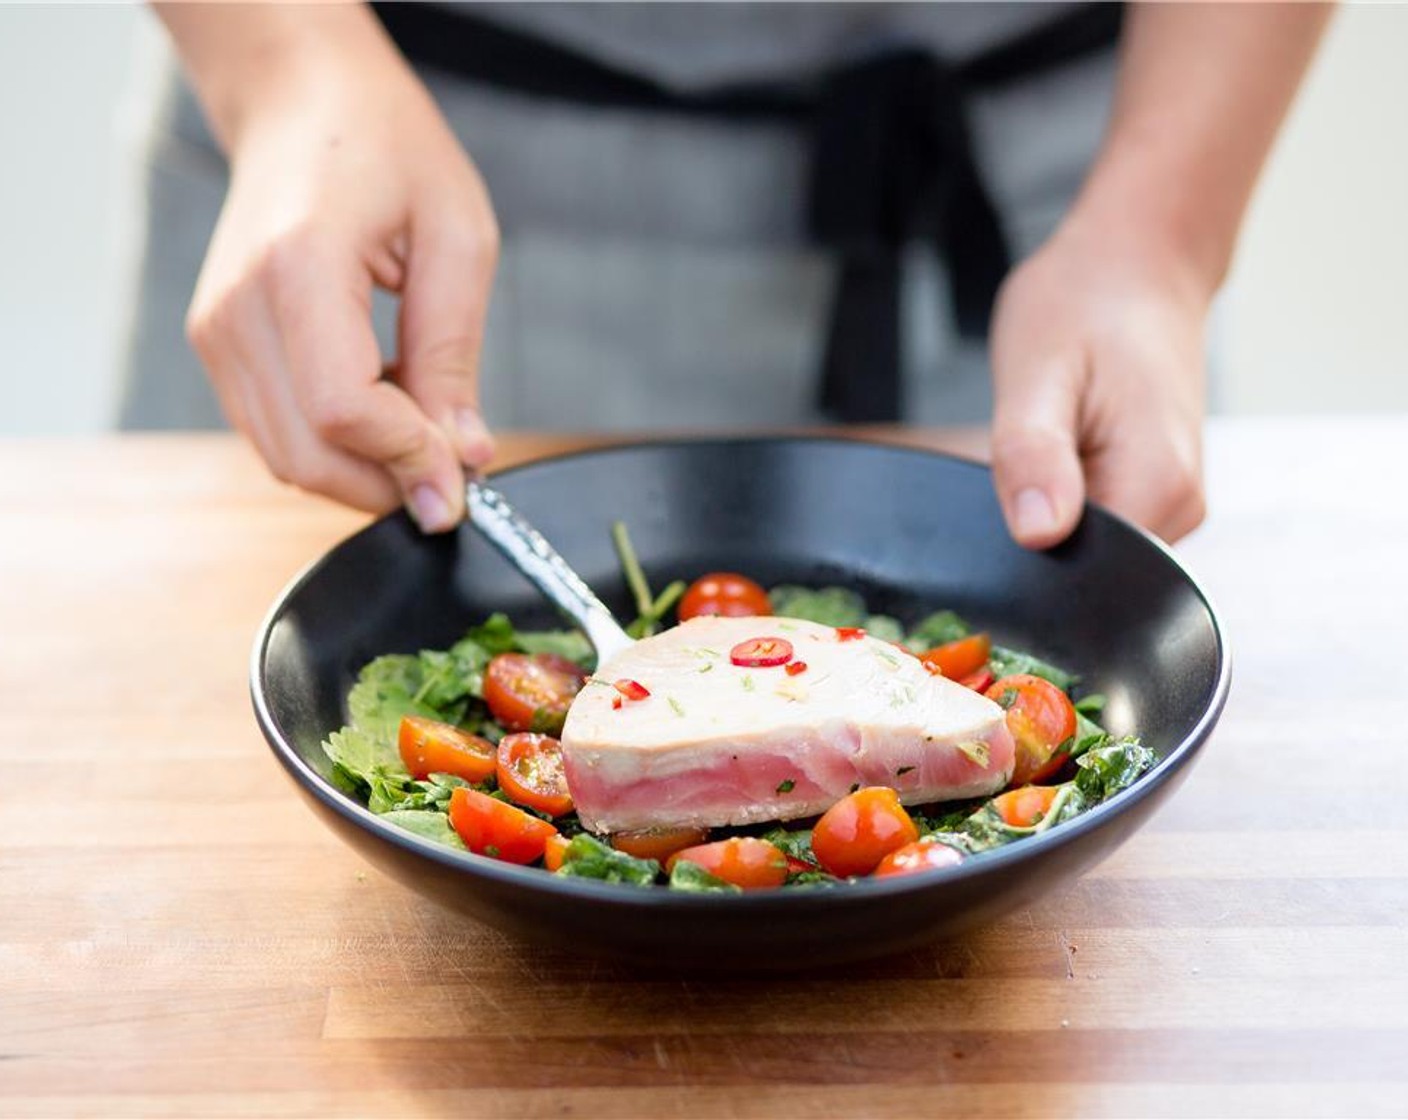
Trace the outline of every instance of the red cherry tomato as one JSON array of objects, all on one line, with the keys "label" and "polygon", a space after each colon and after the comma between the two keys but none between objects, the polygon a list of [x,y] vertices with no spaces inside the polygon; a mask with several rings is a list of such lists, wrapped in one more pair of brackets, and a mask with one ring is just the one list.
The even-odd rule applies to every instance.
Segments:
[{"label": "red cherry tomato", "polygon": [[695,617],[713,615],[729,617],[764,616],[773,614],[766,591],[759,584],[739,574],[727,572],[716,572],[702,576],[687,589],[678,606],[678,618],[682,622]]},{"label": "red cherry tomato", "polygon": [[611,846],[634,857],[644,859],[654,859],[662,863],[681,850],[704,844],[708,840],[709,829],[701,827],[681,827],[671,828],[661,827],[620,832],[613,834],[610,838]]},{"label": "red cherry tomato", "polygon": [[818,821],[813,830],[812,845],[814,855],[824,869],[839,877],[869,874],[890,853],[919,839],[918,828],[901,804],[895,791],[885,787],[867,787],[850,794],[833,805]]},{"label": "red cherry tomato", "polygon": [[552,654],[503,653],[491,659],[484,675],[484,697],[493,717],[509,731],[560,732],[569,706],[586,679],[586,674],[577,664]]},{"label": "red cherry tomato", "polygon": [[1016,745],[1016,762],[1011,783],[1013,787],[1023,786],[1050,776],[1058,771],[1068,758],[1068,751],[1060,749],[1075,735],[1077,723],[1074,706],[1064,691],[1045,679],[1030,674],[1016,674],[998,680],[988,688],[986,695],[1006,709],[1006,722]]},{"label": "red cherry tomato", "polygon": [[791,642],[778,637],[757,637],[740,642],[730,650],[730,660],[735,666],[755,668],[783,665],[791,659],[794,651]]},{"label": "red cherry tomato", "polygon": [[482,782],[495,772],[495,749],[492,743],[452,725],[408,714],[401,721],[398,736],[399,753],[412,778],[423,779],[432,773],[452,774],[473,783]]},{"label": "red cherry tomato", "polygon": [[921,661],[930,672],[955,680],[967,677],[980,671],[985,667],[991,653],[991,640],[988,634],[980,632],[934,648],[921,655]]},{"label": "red cherry tomato", "polygon": [[547,840],[558,833],[553,825],[516,807],[481,792],[458,786],[452,793],[449,808],[450,823],[467,847],[473,852],[517,864],[529,864],[543,857]]},{"label": "red cherry tomato", "polygon": [[992,807],[1008,825],[1019,828],[1030,828],[1039,823],[1049,812],[1058,788],[1053,786],[1026,786],[1010,790],[993,799]]},{"label": "red cherry tomato", "polygon": [[513,801],[555,817],[572,811],[573,803],[567,785],[560,743],[556,738],[539,733],[513,733],[505,736],[498,745],[496,772],[499,789]]},{"label": "red cherry tomato", "polygon": [[729,839],[683,849],[670,856],[666,864],[666,871],[671,871],[679,860],[695,863],[717,878],[745,889],[777,888],[785,882],[788,872],[788,861],[783,852],[768,841],[751,837],[734,837]]},{"label": "red cherry tomato", "polygon": [[952,867],[962,862],[963,856],[960,851],[933,838],[924,838],[891,852],[883,859],[873,873],[875,877],[886,877],[907,875],[925,871]]}]

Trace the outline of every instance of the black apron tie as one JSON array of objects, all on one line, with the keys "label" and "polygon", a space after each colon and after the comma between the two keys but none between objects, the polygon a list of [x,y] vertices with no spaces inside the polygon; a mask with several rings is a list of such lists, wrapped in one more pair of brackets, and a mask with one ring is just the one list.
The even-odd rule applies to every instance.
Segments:
[{"label": "black apron tie", "polygon": [[974,163],[961,84],[953,68],[929,53],[905,50],[872,57],[832,73],[822,85],[813,121],[809,227],[814,239],[838,250],[839,272],[822,365],[821,405],[828,414],[847,421],[884,422],[902,418],[901,267],[904,245],[917,240],[932,240],[949,265],[956,322],[965,335],[985,334],[996,292],[1011,262],[997,214]]},{"label": "black apron tie", "polygon": [[924,239],[934,244],[947,261],[955,323],[963,336],[984,337],[998,288],[1011,263],[999,219],[975,162],[966,113],[966,92],[999,88],[1107,49],[1118,40],[1123,5],[1103,2],[1058,11],[1046,22],[954,66],[928,52],[910,48],[879,52],[815,78],[788,82],[746,83],[699,91],[680,90],[561,45],[493,22],[466,6],[373,2],[376,13],[407,57],[502,89],[593,105],[736,119],[789,121],[809,129],[812,141],[808,217],[812,238],[839,253],[839,267],[819,381],[819,404],[828,415],[842,421],[877,422],[902,420],[901,257],[906,243]]}]

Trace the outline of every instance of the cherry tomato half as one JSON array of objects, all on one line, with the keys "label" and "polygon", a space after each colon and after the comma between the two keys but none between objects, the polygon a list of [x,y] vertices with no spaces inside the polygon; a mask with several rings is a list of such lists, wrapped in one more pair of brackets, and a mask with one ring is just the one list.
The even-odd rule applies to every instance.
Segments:
[{"label": "cherry tomato half", "polygon": [[560,834],[555,834],[546,838],[543,857],[545,869],[551,872],[557,871],[563,864],[570,841]]},{"label": "cherry tomato half", "polygon": [[495,772],[495,747],[489,741],[449,724],[408,714],[402,719],[398,734],[398,749],[403,762],[413,778],[423,779],[432,773],[448,773],[474,783],[483,781]]},{"label": "cherry tomato half", "polygon": [[531,863],[543,857],[547,840],[558,833],[553,825],[516,807],[481,792],[459,786],[452,792],[449,809],[450,823],[467,847],[473,852],[517,864]]},{"label": "cherry tomato half", "polygon": [[730,617],[764,616],[773,614],[767,592],[759,584],[737,573],[715,572],[700,577],[685,591],[678,608],[678,618],[682,622],[695,617],[712,615]]},{"label": "cherry tomato half", "polygon": [[763,636],[746,640],[735,645],[730,651],[730,660],[734,666],[755,668],[780,666],[791,660],[794,651],[791,642],[778,637]]},{"label": "cherry tomato half", "polygon": [[1030,828],[1039,823],[1049,811],[1056,795],[1057,786],[1024,786],[1008,791],[993,799],[992,806],[1006,824],[1019,828]]},{"label": "cherry tomato half", "polygon": [[933,838],[924,838],[891,852],[883,859],[873,873],[875,877],[887,877],[907,875],[925,871],[952,867],[962,862],[963,856],[960,851]]},{"label": "cherry tomato half", "polygon": [[610,837],[611,846],[634,857],[644,859],[654,859],[662,863],[681,850],[702,845],[708,840],[709,829],[701,827],[661,827],[619,832]]},{"label": "cherry tomato half", "polygon": [[921,655],[921,661],[930,672],[954,680],[959,680],[978,672],[985,667],[991,653],[991,639],[987,633],[978,633],[933,648]]},{"label": "cherry tomato half", "polygon": [[555,817],[572,811],[573,803],[567,785],[560,743],[558,739],[539,733],[515,733],[504,736],[498,745],[496,775],[499,789],[513,801]]},{"label": "cherry tomato half", "polygon": [[578,665],[564,658],[551,654],[530,655],[510,652],[498,655],[489,662],[484,677],[484,697],[493,717],[509,731],[560,732],[569,706],[586,679],[586,674]]},{"label": "cherry tomato half", "polygon": [[890,853],[919,839],[918,828],[901,804],[895,791],[885,787],[866,787],[843,798],[824,813],[813,829],[812,846],[815,857],[825,870],[839,877],[869,874]]},{"label": "cherry tomato half", "polygon": [[1059,749],[1074,737],[1077,725],[1074,706],[1064,691],[1045,679],[1030,674],[1017,674],[999,679],[988,688],[986,695],[1006,709],[1006,722],[1016,745],[1016,760],[1011,787],[1022,786],[1055,774],[1068,758],[1068,752]]},{"label": "cherry tomato half", "polygon": [[760,889],[778,887],[785,882],[788,872],[788,861],[783,852],[770,842],[755,837],[735,837],[684,849],[669,857],[665,869],[670,872],[678,861],[684,860],[697,864],[715,877],[744,889]]}]

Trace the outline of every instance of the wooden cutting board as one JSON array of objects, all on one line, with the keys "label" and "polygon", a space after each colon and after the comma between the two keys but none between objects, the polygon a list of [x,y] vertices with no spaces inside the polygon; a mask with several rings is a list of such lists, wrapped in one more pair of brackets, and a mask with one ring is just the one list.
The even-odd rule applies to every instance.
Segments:
[{"label": "wooden cutting board", "polygon": [[[522,945],[449,914],[374,872],[310,816],[264,746],[250,713],[244,676],[253,629],[284,582],[365,518],[275,485],[241,443],[222,435],[0,443],[0,1116],[863,1116],[1390,1115],[1408,1113],[1408,642],[1408,505],[1401,496],[1408,419],[1383,420],[1217,422],[1209,435],[1211,519],[1184,550],[1225,612],[1236,660],[1232,702],[1203,762],[1155,823],[1075,886],[963,941],[859,967],[766,980],[664,979]],[[579,444],[575,438],[504,437],[505,463]]]}]

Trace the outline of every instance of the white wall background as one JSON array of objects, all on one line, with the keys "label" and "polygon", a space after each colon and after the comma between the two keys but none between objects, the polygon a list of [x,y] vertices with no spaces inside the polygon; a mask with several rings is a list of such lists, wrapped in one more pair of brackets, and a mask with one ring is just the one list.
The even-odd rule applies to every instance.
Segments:
[{"label": "white wall background", "polygon": [[[1408,407],[1408,73],[1401,56],[1408,39],[1408,6],[1352,6],[1339,12],[1266,175],[1248,223],[1228,295],[1221,408],[1238,412],[1375,411]],[[141,7],[0,5],[0,434],[91,432],[110,425],[139,231],[135,167],[152,79],[161,59],[154,18]]]}]

